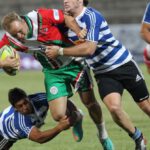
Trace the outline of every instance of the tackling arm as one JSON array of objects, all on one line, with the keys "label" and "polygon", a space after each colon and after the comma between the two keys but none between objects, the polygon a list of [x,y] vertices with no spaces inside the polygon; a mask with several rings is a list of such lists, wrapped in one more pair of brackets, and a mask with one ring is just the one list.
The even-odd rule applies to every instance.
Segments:
[{"label": "tackling arm", "polygon": [[78,45],[76,45],[71,47],[63,48],[56,46],[47,46],[46,48],[46,52],[45,50],[46,55],[50,58],[55,58],[60,55],[69,56],[76,56],[74,57],[82,56],[80,57],[84,56],[88,56],[93,55],[96,49],[97,45],[97,43],[95,42],[90,41],[86,41]]},{"label": "tackling arm", "polygon": [[69,15],[65,15],[64,13],[65,24],[66,26],[76,33],[77,36],[81,39],[82,39],[86,36],[87,32],[86,29],[81,29],[74,18],[71,16]]},{"label": "tackling arm", "polygon": [[68,56],[76,56],[74,57],[83,56],[88,56],[93,55],[96,49],[97,43],[95,42],[87,41],[78,45],[76,45],[72,47],[64,48],[63,51],[63,55]]},{"label": "tackling arm", "polygon": [[29,135],[29,139],[36,142],[41,143],[41,144],[47,142],[51,140],[56,136],[62,131],[69,128],[70,126],[70,124],[69,119],[65,118],[61,120],[56,127],[53,128],[45,131],[40,131],[37,127],[33,127],[31,130],[30,134]]}]

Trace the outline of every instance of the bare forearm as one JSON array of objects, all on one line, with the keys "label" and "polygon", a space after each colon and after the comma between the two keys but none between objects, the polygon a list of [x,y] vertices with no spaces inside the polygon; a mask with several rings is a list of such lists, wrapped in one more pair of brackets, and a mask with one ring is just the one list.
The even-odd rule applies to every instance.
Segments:
[{"label": "bare forearm", "polygon": [[31,134],[30,132],[29,139],[31,140],[42,144],[43,143],[47,142],[51,140],[61,132],[63,130],[58,126],[55,127],[55,128],[43,131],[42,132],[40,131],[36,128],[32,129]]},{"label": "bare forearm", "polygon": [[85,42],[83,43],[72,47],[66,48],[63,49],[63,54],[66,56],[76,56],[74,57],[83,56],[90,56],[91,55],[95,52],[96,46],[97,45],[92,42]]},{"label": "bare forearm", "polygon": [[40,131],[37,127],[33,127],[31,130],[30,134],[29,135],[29,139],[36,142],[41,143],[41,144],[51,140],[56,136],[62,131],[69,128],[70,127],[70,123],[69,118],[68,119],[66,115],[64,118],[60,120],[60,121],[57,125],[57,126],[51,129],[43,131]]},{"label": "bare forearm", "polygon": [[78,35],[78,34],[81,30],[79,26],[73,17],[66,15],[64,15],[65,19],[65,22],[66,26],[72,30]]},{"label": "bare forearm", "polygon": [[59,127],[57,127],[53,128],[53,129],[42,132],[42,134],[39,139],[39,143],[42,143],[40,144],[47,142],[51,140],[56,136],[62,131]]},{"label": "bare forearm", "polygon": [[81,57],[93,55],[96,49],[97,45],[97,43],[96,42],[86,41],[85,42],[78,45],[72,46],[73,47],[64,48],[57,46],[47,46],[46,49],[45,53],[47,56],[48,57],[52,59],[53,59],[59,56],[70,56],[79,57],[79,56]]}]

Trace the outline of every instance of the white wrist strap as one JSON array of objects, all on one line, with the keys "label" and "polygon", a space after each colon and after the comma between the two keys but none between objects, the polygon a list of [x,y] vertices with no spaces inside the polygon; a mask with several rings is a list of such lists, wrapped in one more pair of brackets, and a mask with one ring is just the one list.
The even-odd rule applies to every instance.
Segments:
[{"label": "white wrist strap", "polygon": [[61,47],[58,49],[58,54],[62,56],[64,55],[63,50],[65,49]]}]

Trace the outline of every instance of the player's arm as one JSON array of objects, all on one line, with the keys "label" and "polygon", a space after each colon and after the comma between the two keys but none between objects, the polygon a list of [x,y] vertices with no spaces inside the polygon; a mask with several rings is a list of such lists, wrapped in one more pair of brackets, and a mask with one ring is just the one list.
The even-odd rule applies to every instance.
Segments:
[{"label": "player's arm", "polygon": [[86,29],[81,29],[74,18],[72,16],[68,15],[65,15],[64,13],[64,17],[65,25],[77,34],[78,37],[82,39],[85,38],[85,37],[87,33]]},{"label": "player's arm", "polygon": [[146,23],[143,22],[141,26],[140,34],[144,41],[147,41],[145,42],[150,43],[150,24]]},{"label": "player's arm", "polygon": [[53,128],[45,131],[40,131],[37,127],[33,127],[31,130],[30,134],[29,135],[29,139],[36,142],[41,143],[41,144],[47,142],[51,140],[56,136],[62,131],[69,128],[70,126],[69,120],[66,118],[65,118],[61,120],[56,127]]},{"label": "player's arm", "polygon": [[88,33],[86,37],[86,40],[82,43],[81,44],[70,47],[64,48],[56,46],[48,46],[46,49],[46,55],[50,58],[54,58],[60,55],[69,56],[76,56],[74,57],[82,56],[80,57],[85,56],[90,56],[94,54],[97,47],[97,43],[99,39],[100,28],[102,21],[103,23],[103,18],[100,17],[102,16],[98,17],[99,18],[94,21],[96,22],[91,21],[87,27],[87,31]]},{"label": "player's arm", "polygon": [[64,24],[78,35],[79,38],[83,38],[85,37],[87,32],[86,29],[81,29],[78,25],[74,18],[68,15],[64,14],[65,13],[61,10],[55,9],[38,9],[39,13],[42,13],[45,18],[50,20],[48,21],[53,24],[62,24],[62,25]]},{"label": "player's arm", "polygon": [[71,56],[76,56],[74,57],[82,56],[80,57],[84,56],[88,56],[92,55],[95,51],[97,46],[97,43],[95,42],[89,41],[85,41],[85,42],[78,45],[72,46],[73,47],[62,48],[58,46],[47,46],[46,48],[46,52],[45,50],[46,55],[50,58],[55,58],[60,55]]},{"label": "player's arm", "polygon": [[[63,48],[63,55],[68,56],[76,56],[74,57],[83,56],[88,56],[93,55],[96,49],[97,45],[97,43],[92,41],[85,41],[85,42],[78,45],[76,45],[71,47]],[[61,50],[59,48],[58,50],[58,55],[60,55],[59,51]]]}]

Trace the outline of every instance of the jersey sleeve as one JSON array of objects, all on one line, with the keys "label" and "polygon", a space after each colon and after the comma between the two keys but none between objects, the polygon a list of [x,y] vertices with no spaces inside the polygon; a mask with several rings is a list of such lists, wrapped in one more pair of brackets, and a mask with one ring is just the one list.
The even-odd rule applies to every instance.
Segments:
[{"label": "jersey sleeve", "polygon": [[148,3],[143,17],[143,22],[148,23],[150,23],[150,3]]},{"label": "jersey sleeve", "polygon": [[6,35],[5,33],[0,42],[0,48],[1,48],[5,45],[9,45],[9,41],[7,36]]},{"label": "jersey sleeve", "polygon": [[87,29],[88,33],[87,31],[87,37],[86,38],[87,40],[97,42],[99,39],[99,34],[97,33],[100,33],[100,27],[102,23],[102,19],[101,16],[97,16],[99,15],[92,13],[94,14],[90,14],[88,17],[88,19],[86,19]]},{"label": "jersey sleeve", "polygon": [[47,107],[47,110],[49,106],[48,105],[46,93],[34,93],[36,94],[28,95],[29,99],[34,105],[35,106],[41,108],[39,107],[43,106]]},{"label": "jersey sleeve", "polygon": [[1,48],[5,45],[10,45],[17,50],[23,52],[27,52],[28,48],[21,43],[21,42],[14,38],[8,33],[6,32],[2,38],[2,40],[0,42],[0,48]]},{"label": "jersey sleeve", "polygon": [[34,126],[34,124],[31,120],[31,117],[26,115],[27,116],[23,115],[19,115],[18,119],[19,129],[19,134],[21,138],[27,138],[29,135],[33,126]]},{"label": "jersey sleeve", "polygon": [[45,20],[49,20],[50,23],[55,24],[60,24],[64,23],[64,15],[62,10],[54,9],[48,9],[40,8],[39,10],[38,8],[38,12],[42,15],[43,22]]}]

